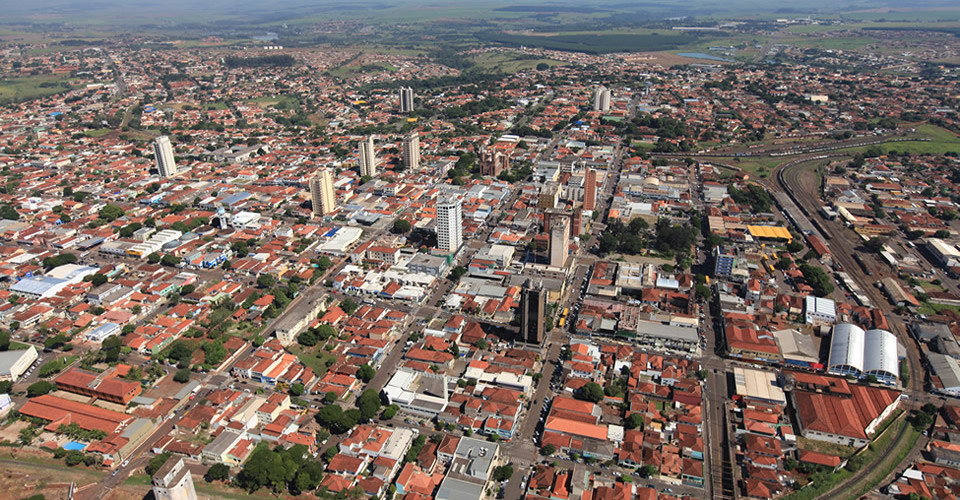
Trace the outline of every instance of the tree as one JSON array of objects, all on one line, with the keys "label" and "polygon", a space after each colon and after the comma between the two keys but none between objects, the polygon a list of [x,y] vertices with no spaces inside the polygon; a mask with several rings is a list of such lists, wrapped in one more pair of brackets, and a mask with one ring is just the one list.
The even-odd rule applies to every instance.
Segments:
[{"label": "tree", "polygon": [[291,395],[296,396],[300,396],[304,393],[305,389],[304,385],[298,382],[291,385],[289,390]]},{"label": "tree", "polygon": [[56,388],[51,382],[40,380],[28,386],[27,391],[27,396],[32,398],[38,396],[46,394],[50,392]]},{"label": "tree", "polygon": [[594,382],[589,382],[579,389],[576,394],[577,399],[598,403],[604,399],[604,390],[600,385]]},{"label": "tree", "polygon": [[550,456],[554,454],[556,450],[554,445],[551,444],[550,443],[540,449],[540,454],[544,456]]},{"label": "tree", "polygon": [[339,303],[339,307],[348,315],[352,315],[359,307],[352,299],[348,298],[343,300]]},{"label": "tree", "polygon": [[221,481],[225,481],[229,479],[230,468],[226,465],[221,463],[217,463],[210,467],[204,477],[207,482]]},{"label": "tree", "polygon": [[874,253],[880,253],[887,242],[887,238],[881,237],[873,237],[863,244],[869,250]]},{"label": "tree", "polygon": [[640,427],[644,424],[644,420],[641,414],[637,413],[631,413],[624,421],[624,426],[630,429],[634,429]]},{"label": "tree", "polygon": [[0,381],[0,394],[8,394],[11,392],[13,384],[12,381],[8,380],[3,380],[5,381]]},{"label": "tree", "polygon": [[644,479],[652,477],[658,473],[658,469],[653,465],[647,464],[640,468],[638,472]]},{"label": "tree", "polygon": [[6,331],[0,331],[0,351],[5,351],[9,350],[10,345],[11,341],[10,337],[10,333]]},{"label": "tree", "polygon": [[364,382],[368,382],[375,376],[376,372],[369,364],[364,364],[358,369],[357,376]]},{"label": "tree", "polygon": [[396,414],[399,410],[399,406],[392,404],[385,408],[381,414],[381,419],[388,420],[392,419]]},{"label": "tree", "polygon": [[509,465],[502,465],[494,468],[493,475],[493,479],[496,481],[504,481],[509,480],[512,476],[514,472],[513,468]]},{"label": "tree", "polygon": [[792,457],[787,457],[784,461],[784,469],[789,472],[796,468],[797,464],[797,460]]},{"label": "tree", "polygon": [[160,262],[161,258],[162,258],[160,254],[156,252],[151,252],[147,257],[147,259],[148,263],[152,264],[156,264]]},{"label": "tree", "polygon": [[391,231],[396,234],[404,234],[409,232],[412,228],[411,223],[403,219],[395,220]]},{"label": "tree", "polygon": [[90,280],[94,287],[99,286],[105,284],[108,280],[107,276],[99,273],[92,275]]},{"label": "tree", "polygon": [[455,266],[451,271],[449,277],[450,281],[459,281],[462,277],[462,276],[466,274],[467,270],[462,266]]},{"label": "tree", "polygon": [[299,335],[297,338],[297,342],[304,346],[309,347],[315,346],[319,340],[314,330],[312,329],[308,329]]},{"label": "tree", "polygon": [[334,393],[333,391],[327,391],[324,396],[324,400],[327,404],[331,404],[338,400],[339,398],[335,391]]},{"label": "tree", "polygon": [[115,205],[109,204],[99,210],[98,214],[99,218],[104,220],[108,222],[111,222],[124,215],[124,211],[119,207]]},{"label": "tree", "polygon": [[273,275],[267,274],[260,274],[257,279],[257,285],[262,288],[270,288],[276,285],[276,280]]},{"label": "tree", "polygon": [[913,415],[911,423],[917,431],[922,431],[927,429],[933,422],[933,417],[929,414],[923,411],[919,411]]},{"label": "tree", "polygon": [[78,450],[69,450],[64,457],[66,465],[70,466],[74,466],[78,465],[83,462],[84,458],[84,454]]},{"label": "tree", "polygon": [[162,467],[171,456],[171,453],[167,452],[152,457],[145,468],[146,475],[152,476]]},{"label": "tree", "polygon": [[190,370],[187,368],[181,368],[174,374],[173,380],[179,383],[185,383],[189,381],[190,377]]},{"label": "tree", "polygon": [[169,254],[165,254],[161,259],[160,263],[165,266],[172,267],[176,266],[180,263],[181,259],[175,255]]},{"label": "tree", "polygon": [[475,347],[478,349],[482,350],[486,350],[488,347],[488,342],[483,338],[479,338],[475,343]]},{"label": "tree", "polygon": [[381,402],[380,397],[377,391],[371,389],[367,389],[356,399],[356,405],[360,412],[361,419],[365,421],[373,419],[379,411],[381,406]]}]

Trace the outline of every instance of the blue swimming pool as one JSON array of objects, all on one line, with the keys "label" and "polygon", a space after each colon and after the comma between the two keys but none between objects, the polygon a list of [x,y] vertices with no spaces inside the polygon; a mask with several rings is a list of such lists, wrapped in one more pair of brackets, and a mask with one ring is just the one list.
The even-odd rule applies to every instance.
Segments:
[{"label": "blue swimming pool", "polygon": [[81,451],[85,449],[87,445],[85,444],[73,441],[70,441],[63,446],[64,449],[69,451],[72,450],[76,450]]}]

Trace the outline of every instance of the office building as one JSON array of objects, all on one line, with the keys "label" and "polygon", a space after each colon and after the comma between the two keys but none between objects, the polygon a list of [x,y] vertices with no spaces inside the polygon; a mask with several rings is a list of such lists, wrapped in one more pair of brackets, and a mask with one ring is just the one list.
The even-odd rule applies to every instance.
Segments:
[{"label": "office building", "polygon": [[162,178],[169,178],[177,175],[177,169],[174,157],[173,148],[168,136],[160,136],[155,141],[153,145],[158,175]]},{"label": "office building", "polygon": [[399,91],[399,97],[400,113],[408,113],[414,111],[414,98],[413,89],[410,87],[401,87]]},{"label": "office building", "polygon": [[310,179],[309,183],[313,213],[314,217],[319,217],[333,212],[336,208],[336,198],[333,186],[333,175],[329,168],[324,168],[319,171],[316,176]]},{"label": "office building", "polygon": [[566,266],[570,235],[570,219],[567,217],[556,217],[551,220],[549,244],[549,266],[562,268]]},{"label": "office building", "polygon": [[541,189],[538,200],[538,208],[542,210],[551,209],[556,207],[559,200],[560,186],[557,182],[547,181]]},{"label": "office building", "polygon": [[377,174],[377,159],[374,144],[374,140],[373,136],[369,136],[359,144],[360,161],[360,172],[361,176],[366,176],[375,177]]},{"label": "office building", "polygon": [[597,179],[597,170],[587,168],[585,175],[583,201],[583,209],[592,211],[596,209]]},{"label": "office building", "polygon": [[545,302],[546,295],[541,281],[537,281],[527,280],[524,284],[521,294],[521,317],[520,336],[522,341],[529,344],[540,345],[544,342],[545,318],[546,315]]},{"label": "office building", "polygon": [[420,144],[418,132],[413,132],[404,138],[402,145],[402,156],[405,167],[411,170],[420,170]]},{"label": "office building", "polygon": [[594,111],[608,111],[610,108],[611,95],[609,89],[603,86],[599,86],[594,93]]},{"label": "office building", "polygon": [[456,196],[451,196],[437,201],[437,209],[436,228],[438,244],[438,249],[454,253],[460,248],[462,242],[462,202],[460,198]]},{"label": "office building", "polygon": [[191,474],[182,457],[171,457],[154,475],[152,479],[154,497],[158,500],[196,500],[197,496]]}]

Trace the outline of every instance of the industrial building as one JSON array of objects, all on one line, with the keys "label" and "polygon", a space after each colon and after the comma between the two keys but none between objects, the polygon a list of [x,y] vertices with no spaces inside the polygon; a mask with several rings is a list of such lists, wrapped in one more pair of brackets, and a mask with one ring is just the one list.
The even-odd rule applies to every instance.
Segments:
[{"label": "industrial building", "polygon": [[17,350],[11,350],[0,352],[0,381],[8,381],[17,382],[21,375],[26,372],[29,368],[38,358],[38,353],[35,347],[31,345],[27,349]]},{"label": "industrial building", "polygon": [[876,377],[877,381],[890,385],[896,385],[899,377],[899,344],[895,336],[889,331],[876,329],[866,331],[855,325],[847,323],[836,324],[833,330],[827,368],[828,373],[839,375],[852,375],[859,378]]}]

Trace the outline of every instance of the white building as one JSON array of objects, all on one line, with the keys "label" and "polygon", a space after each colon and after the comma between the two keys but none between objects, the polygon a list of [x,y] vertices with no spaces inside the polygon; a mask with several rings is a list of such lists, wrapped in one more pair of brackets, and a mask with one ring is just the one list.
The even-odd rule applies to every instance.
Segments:
[{"label": "white building", "polygon": [[457,252],[462,244],[462,200],[456,196],[450,196],[437,202],[437,211],[436,229],[439,249],[445,251],[453,253]]},{"label": "white building", "polygon": [[607,111],[610,109],[611,93],[606,87],[602,85],[596,89],[594,93],[594,111]]},{"label": "white building", "polygon": [[413,132],[404,138],[402,145],[402,154],[403,162],[406,168],[415,171],[420,169],[420,142],[418,132]]},{"label": "white building", "polygon": [[808,295],[805,299],[805,320],[807,324],[822,324],[826,323],[831,324],[836,322],[836,309],[834,300],[818,297]]},{"label": "white building", "polygon": [[26,372],[29,368],[38,358],[38,353],[35,347],[31,345],[27,349],[19,350],[12,350],[0,352],[0,381],[8,380],[13,382],[17,382],[21,375]]},{"label": "white building", "polygon": [[941,266],[946,267],[952,267],[960,265],[960,251],[954,246],[947,243],[940,239],[934,238],[927,239],[927,247],[930,252],[936,259]]},{"label": "white building", "polygon": [[156,164],[159,176],[163,178],[169,178],[177,175],[177,167],[175,161],[172,145],[168,136],[160,136],[155,141],[153,146]]},{"label": "white building", "polygon": [[122,329],[119,324],[111,322],[106,322],[95,329],[84,334],[84,338],[89,341],[97,342],[101,342],[111,335],[119,335]]},{"label": "white building", "polygon": [[197,496],[191,474],[189,470],[184,463],[182,457],[172,457],[153,475],[153,493],[156,500],[197,500]]},{"label": "white building", "polygon": [[399,94],[399,105],[401,113],[408,113],[414,111],[414,98],[413,89],[410,87],[400,87]]},{"label": "white building", "polygon": [[359,144],[360,162],[360,172],[361,176],[366,176],[375,177],[377,174],[377,164],[378,162],[374,146],[374,140],[373,136],[369,136]]},{"label": "white building", "polygon": [[333,178],[332,173],[329,168],[325,168],[318,171],[317,175],[310,179],[309,183],[314,217],[319,217],[330,213],[336,210],[336,198],[333,186]]},{"label": "white building", "polygon": [[15,294],[31,298],[44,298],[54,296],[67,286],[81,282],[85,276],[95,274],[100,268],[71,264],[67,264],[53,269],[44,276],[24,278],[10,287],[9,291]]},{"label": "white building", "polygon": [[834,326],[827,367],[828,373],[839,375],[853,375],[859,378],[875,377],[877,381],[890,385],[896,385],[899,375],[899,344],[895,335],[888,331],[876,329],[865,331],[854,324],[842,323]]},{"label": "white building", "polygon": [[397,404],[403,411],[425,417],[432,418],[443,411],[449,402],[447,390],[447,379],[445,375],[426,372],[417,372],[405,367],[400,367],[382,391],[389,404]]}]

